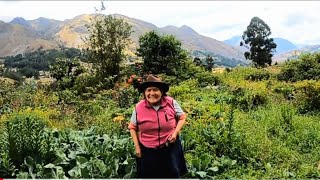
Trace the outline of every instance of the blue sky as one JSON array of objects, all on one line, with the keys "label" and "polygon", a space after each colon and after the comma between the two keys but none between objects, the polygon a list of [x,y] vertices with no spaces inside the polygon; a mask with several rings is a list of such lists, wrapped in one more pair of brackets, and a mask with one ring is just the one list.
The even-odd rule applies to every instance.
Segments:
[{"label": "blue sky", "polygon": [[[203,35],[211,37],[218,40],[224,40],[243,33],[250,21],[252,17],[257,16],[266,22],[271,29],[272,37],[281,37],[287,39],[296,44],[320,44],[320,16],[318,12],[320,8],[320,1],[109,1],[103,1],[106,7],[105,14],[119,13],[131,17],[140,19],[154,24],[159,27],[163,27],[167,25],[181,26],[186,25],[191,27],[199,33]],[[0,20],[7,22],[16,17],[22,17],[28,20],[44,17],[59,20],[70,19],[81,14],[85,14],[94,13],[94,7],[100,7],[101,1],[89,1],[0,1]]]}]

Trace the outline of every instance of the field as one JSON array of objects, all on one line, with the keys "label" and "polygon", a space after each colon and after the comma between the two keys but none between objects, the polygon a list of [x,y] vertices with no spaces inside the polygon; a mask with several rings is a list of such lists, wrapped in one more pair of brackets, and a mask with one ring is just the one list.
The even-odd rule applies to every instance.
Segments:
[{"label": "field", "polygon": [[[320,178],[320,125],[319,104],[320,80],[287,81],[278,79],[280,71],[283,67],[279,65],[263,69],[259,69],[248,67],[239,67],[231,69],[221,69],[214,71],[208,76],[196,77],[171,86],[168,94],[176,99],[187,114],[187,124],[181,132],[181,137],[189,171],[185,178],[227,179],[232,178],[248,179],[291,178]],[[0,92],[0,145],[0,177],[13,178],[135,178],[135,166],[134,147],[127,127],[135,102],[142,97],[133,87],[124,81],[115,89],[102,91],[83,98],[73,96],[67,101],[63,103],[58,103],[58,93],[45,86],[40,86],[32,81],[19,85],[15,85],[2,81]],[[171,77],[166,77],[169,81]]]}]

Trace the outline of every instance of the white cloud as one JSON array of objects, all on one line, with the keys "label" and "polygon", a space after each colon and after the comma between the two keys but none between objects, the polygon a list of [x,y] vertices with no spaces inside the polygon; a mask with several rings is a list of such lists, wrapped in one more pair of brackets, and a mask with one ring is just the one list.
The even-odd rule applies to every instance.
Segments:
[{"label": "white cloud", "polygon": [[[105,13],[117,13],[149,22],[154,24],[159,27],[170,25],[180,26],[187,25],[191,27],[201,34],[206,35],[219,40],[224,40],[236,35],[241,35],[249,23],[252,17],[257,16],[265,21],[271,29],[272,37],[280,37],[285,38],[295,43],[314,43],[315,39],[320,44],[320,35],[318,32],[320,28],[320,18],[318,11],[320,8],[320,1],[103,1],[107,8]],[[94,7],[100,7],[100,1],[0,1],[0,20],[4,20],[10,17],[15,17],[19,16],[28,19],[35,19],[39,17],[45,17],[60,20],[69,19],[81,14],[94,13]]]}]

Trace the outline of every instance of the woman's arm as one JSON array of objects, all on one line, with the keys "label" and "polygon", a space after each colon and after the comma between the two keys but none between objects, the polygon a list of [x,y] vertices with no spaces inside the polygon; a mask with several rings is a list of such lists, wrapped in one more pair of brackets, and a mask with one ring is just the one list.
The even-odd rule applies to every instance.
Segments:
[{"label": "woman's arm", "polygon": [[138,134],[136,130],[134,129],[130,129],[130,133],[134,143],[135,147],[136,156],[140,158],[141,156],[141,151],[138,138]]},{"label": "woman's arm", "polygon": [[179,117],[178,123],[177,121],[177,125],[175,129],[175,130],[168,139],[168,140],[170,143],[174,143],[175,142],[178,135],[185,124],[186,122],[186,117],[185,113],[183,114]]}]

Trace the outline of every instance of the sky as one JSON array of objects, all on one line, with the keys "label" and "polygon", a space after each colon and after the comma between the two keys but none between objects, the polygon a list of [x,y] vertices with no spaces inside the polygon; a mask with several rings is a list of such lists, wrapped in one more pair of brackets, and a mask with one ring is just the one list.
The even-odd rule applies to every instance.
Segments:
[{"label": "sky", "polygon": [[[279,37],[286,39],[296,44],[320,44],[320,12],[320,1],[221,1],[140,1],[116,1],[104,0],[105,9],[104,14],[112,14],[116,13],[146,21],[151,23],[159,27],[163,27],[169,25],[179,26],[186,25],[192,28],[200,34],[222,41],[238,35],[241,36],[249,24],[251,19],[256,16],[263,20],[270,28],[272,33],[270,37],[274,38]],[[82,14],[90,14],[95,12],[95,7],[101,7],[101,1],[96,0],[86,1],[8,1],[0,1],[0,21],[8,22],[15,17],[22,17],[27,20],[33,20],[42,17],[59,20],[71,19],[76,16]]]}]

